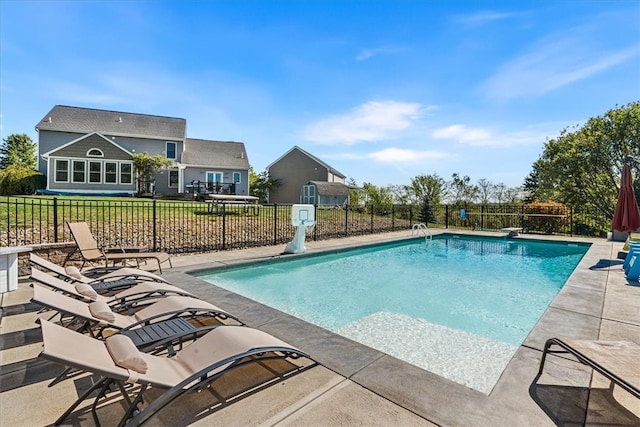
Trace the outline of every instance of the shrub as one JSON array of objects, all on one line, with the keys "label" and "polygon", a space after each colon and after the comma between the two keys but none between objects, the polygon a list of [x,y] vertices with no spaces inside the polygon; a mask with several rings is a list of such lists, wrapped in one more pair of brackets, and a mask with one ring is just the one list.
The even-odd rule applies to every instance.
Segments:
[{"label": "shrub", "polygon": [[524,228],[531,232],[542,232],[548,234],[557,233],[569,225],[569,219],[567,213],[567,209],[563,204],[550,201],[545,202],[535,201],[524,206]]},{"label": "shrub", "polygon": [[37,189],[41,189],[46,187],[46,179],[44,175],[37,171],[25,166],[17,165],[12,165],[4,169],[0,170],[0,195],[30,195],[35,193]]}]

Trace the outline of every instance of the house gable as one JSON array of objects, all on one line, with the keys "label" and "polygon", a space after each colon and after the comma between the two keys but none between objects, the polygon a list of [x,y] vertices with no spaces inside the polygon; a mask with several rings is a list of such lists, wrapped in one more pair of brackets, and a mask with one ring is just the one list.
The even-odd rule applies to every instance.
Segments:
[{"label": "house gable", "polygon": [[115,160],[131,160],[131,153],[97,132],[92,133],[81,137],[62,146],[43,154],[43,157],[56,157],[83,158],[94,157],[89,154],[90,150],[95,149],[100,150],[103,158]]}]

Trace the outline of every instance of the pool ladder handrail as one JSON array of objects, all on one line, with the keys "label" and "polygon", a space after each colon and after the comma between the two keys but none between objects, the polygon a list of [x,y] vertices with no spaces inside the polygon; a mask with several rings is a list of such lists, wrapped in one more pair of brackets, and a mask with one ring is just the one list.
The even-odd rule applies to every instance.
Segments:
[{"label": "pool ladder handrail", "polygon": [[412,235],[417,234],[423,234],[425,237],[425,242],[428,240],[432,240],[432,234],[427,226],[423,223],[417,223],[412,225]]}]

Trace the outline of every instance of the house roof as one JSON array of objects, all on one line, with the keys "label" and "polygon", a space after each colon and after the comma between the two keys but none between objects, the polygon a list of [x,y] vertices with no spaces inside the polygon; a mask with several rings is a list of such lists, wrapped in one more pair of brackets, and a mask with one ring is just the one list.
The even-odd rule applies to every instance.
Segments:
[{"label": "house roof", "polygon": [[243,143],[239,142],[229,142],[187,138],[185,142],[185,146],[180,163],[190,166],[213,167],[247,170],[249,167],[248,157]]},{"label": "house roof", "polygon": [[333,182],[315,181],[309,181],[309,184],[314,184],[316,187],[319,195],[328,196],[349,196],[349,187],[342,183]]},{"label": "house roof", "polygon": [[289,154],[295,150],[296,150],[307,156],[319,164],[326,168],[329,172],[342,178],[346,178],[346,176],[335,169],[320,159],[297,146],[295,146],[269,165],[267,166],[267,170],[272,166],[277,163]]},{"label": "house roof", "polygon": [[40,130],[81,133],[90,133],[96,131],[104,134],[168,140],[183,140],[186,136],[186,119],[142,114],[84,108],[78,107],[57,105],[52,108],[36,126],[36,129]]}]

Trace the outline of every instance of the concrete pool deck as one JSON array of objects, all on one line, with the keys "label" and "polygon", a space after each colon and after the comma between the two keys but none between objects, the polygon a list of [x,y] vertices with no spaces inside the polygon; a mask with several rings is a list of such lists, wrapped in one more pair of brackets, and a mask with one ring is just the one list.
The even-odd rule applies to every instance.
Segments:
[{"label": "concrete pool deck", "polygon": [[[522,239],[531,238],[593,243],[568,281],[519,349],[488,396],[268,307],[210,284],[187,273],[194,271],[281,256],[285,245],[172,257],[174,268],[165,272],[164,278],[236,315],[250,326],[260,328],[311,354],[318,364],[283,380],[277,378],[267,387],[242,394],[236,401],[226,404],[216,404],[218,395],[203,392],[162,412],[151,425],[263,425],[268,426],[381,425],[417,426],[440,425],[455,426],[640,425],[640,401],[617,387],[612,392],[607,381],[584,366],[560,357],[550,357],[540,378],[535,381],[544,341],[550,337],[632,341],[640,344],[640,287],[627,284],[617,254],[623,243],[594,239],[520,235]],[[0,325],[0,424],[15,426],[49,425],[72,403],[89,380],[86,375],[67,380],[48,390],[47,383],[60,372],[60,367],[36,358],[41,349],[41,338],[35,321],[37,308],[30,304],[31,289],[24,280],[18,290],[1,295],[4,312]],[[411,237],[409,231],[307,243],[307,253],[317,252]],[[97,410],[103,425],[110,425],[124,413],[118,399],[110,398]],[[88,400],[66,422],[77,425],[93,425]],[[639,375],[640,363],[629,367],[629,375]]]}]

